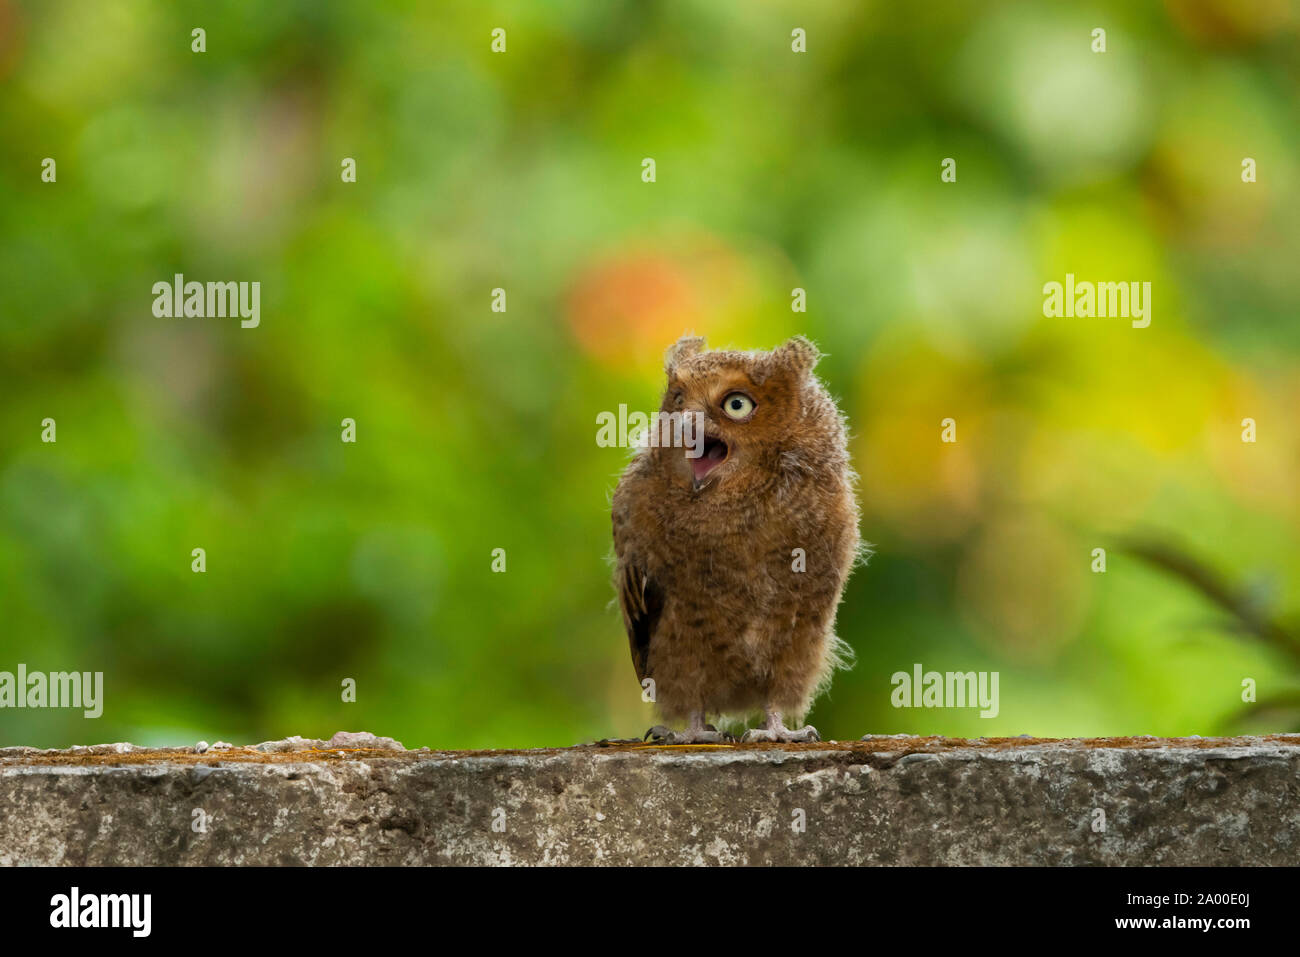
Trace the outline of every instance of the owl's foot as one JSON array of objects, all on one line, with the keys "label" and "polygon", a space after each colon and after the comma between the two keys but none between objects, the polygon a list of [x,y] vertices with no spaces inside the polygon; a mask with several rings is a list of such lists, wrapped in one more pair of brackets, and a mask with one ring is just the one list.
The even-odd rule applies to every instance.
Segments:
[{"label": "owl's foot", "polygon": [[779,743],[804,743],[819,742],[821,738],[816,728],[810,725],[798,730],[792,730],[784,727],[781,712],[768,709],[765,727],[746,730],[741,739],[742,743],[770,742]]},{"label": "owl's foot", "polygon": [[786,743],[806,743],[817,742],[821,740],[819,733],[815,727],[810,725],[798,730],[785,729],[773,730],[756,728],[747,730],[741,738],[741,743],[769,742]]},{"label": "owl's foot", "polygon": [[648,730],[643,739],[650,739],[656,744],[678,745],[689,744],[719,744],[735,741],[734,737],[724,732],[719,732],[712,724],[706,724],[704,711],[691,713],[687,727],[683,731],[675,732],[664,726],[658,725]]},{"label": "owl's foot", "polygon": [[679,732],[658,724],[647,731],[643,740],[648,740],[655,744],[675,745],[696,744],[719,744],[735,741],[734,737],[718,730],[712,725],[705,725],[701,727],[689,727]]}]

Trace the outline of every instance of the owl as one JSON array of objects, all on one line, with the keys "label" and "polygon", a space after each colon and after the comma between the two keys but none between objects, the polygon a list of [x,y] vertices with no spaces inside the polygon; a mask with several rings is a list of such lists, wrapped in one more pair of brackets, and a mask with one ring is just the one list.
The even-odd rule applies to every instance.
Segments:
[{"label": "owl", "polygon": [[662,720],[686,726],[677,732],[658,725],[645,735],[670,744],[712,743],[726,739],[707,721],[709,714],[739,717],[762,710],[765,723],[744,733],[743,741],[800,742],[821,740],[813,726],[798,728],[814,697],[829,684],[832,671],[851,662],[852,651],[834,635],[835,612],[860,550],[859,515],[843,417],[813,370],[820,356],[812,342],[799,336],[770,352],[705,351],[703,338],[683,337],[666,352],[667,385],[657,421],[691,419],[700,429],[694,436],[683,427],[681,443],[653,441],[636,450],[611,499],[616,566],[615,585],[637,678],[652,691]]}]

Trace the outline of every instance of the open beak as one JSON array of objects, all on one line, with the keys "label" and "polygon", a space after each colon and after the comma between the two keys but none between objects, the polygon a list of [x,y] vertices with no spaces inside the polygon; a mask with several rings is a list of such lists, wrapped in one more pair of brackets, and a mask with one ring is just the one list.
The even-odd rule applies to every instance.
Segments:
[{"label": "open beak", "polygon": [[688,459],[694,477],[694,485],[697,490],[702,487],[709,475],[726,460],[729,454],[729,448],[726,442],[719,438],[711,436],[705,436],[703,450],[700,456]]}]

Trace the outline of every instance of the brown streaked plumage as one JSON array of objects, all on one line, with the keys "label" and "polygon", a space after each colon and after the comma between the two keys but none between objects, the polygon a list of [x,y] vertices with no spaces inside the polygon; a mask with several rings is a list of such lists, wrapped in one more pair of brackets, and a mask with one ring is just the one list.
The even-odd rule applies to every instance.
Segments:
[{"label": "brown streaked plumage", "polygon": [[722,739],[705,721],[708,714],[738,715],[764,709],[765,727],[747,732],[745,740],[818,740],[816,729],[788,730],[782,716],[802,717],[848,651],[833,632],[836,607],[859,550],[858,514],[844,422],[834,402],[812,371],[819,355],[810,341],[798,336],[771,352],[703,351],[704,339],[686,336],[668,350],[662,412],[700,412],[707,438],[704,455],[692,459],[682,447],[650,447],[639,450],[623,474],[613,497],[612,518],[617,565],[616,586],[638,680],[653,679],[657,706],[664,720],[689,723],[682,733],[656,727],[651,733],[674,744]]}]

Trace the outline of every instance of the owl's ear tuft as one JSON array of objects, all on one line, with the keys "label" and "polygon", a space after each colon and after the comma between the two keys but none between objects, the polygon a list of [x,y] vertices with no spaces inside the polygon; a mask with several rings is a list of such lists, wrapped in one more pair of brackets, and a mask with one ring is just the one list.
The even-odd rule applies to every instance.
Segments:
[{"label": "owl's ear tuft", "polygon": [[672,375],[676,366],[683,361],[699,353],[705,347],[705,339],[699,336],[685,335],[667,350],[665,356],[665,370],[668,375]]},{"label": "owl's ear tuft", "polygon": [[774,367],[790,370],[800,376],[804,376],[810,373],[822,355],[815,345],[807,338],[800,335],[792,338],[772,352],[771,359]]}]

